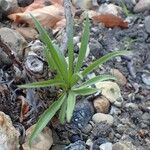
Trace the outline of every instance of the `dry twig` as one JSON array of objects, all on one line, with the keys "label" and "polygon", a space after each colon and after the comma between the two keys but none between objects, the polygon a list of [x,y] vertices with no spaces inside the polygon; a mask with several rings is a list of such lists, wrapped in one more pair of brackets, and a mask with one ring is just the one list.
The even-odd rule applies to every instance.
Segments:
[{"label": "dry twig", "polygon": [[64,0],[64,7],[66,22],[66,32],[63,37],[63,42],[62,40],[61,48],[62,52],[66,52],[67,48],[68,41],[68,37],[72,31],[73,18],[72,9],[71,8],[72,4],[70,0]]}]

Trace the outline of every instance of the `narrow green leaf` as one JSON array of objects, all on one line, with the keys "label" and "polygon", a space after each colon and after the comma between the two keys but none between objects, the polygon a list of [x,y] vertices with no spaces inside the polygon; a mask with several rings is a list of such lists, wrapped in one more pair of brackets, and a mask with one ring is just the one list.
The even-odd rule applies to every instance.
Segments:
[{"label": "narrow green leaf", "polygon": [[46,45],[49,50],[50,55],[51,54],[53,61],[56,65],[58,73],[60,73],[65,81],[68,81],[68,78],[66,73],[67,71],[67,67],[62,60],[59,55],[57,50],[55,48],[52,42],[52,41],[49,36],[45,29],[43,28],[39,22],[35,17],[31,15],[31,16],[38,31],[40,35],[40,38],[45,45]]},{"label": "narrow green leaf", "polygon": [[76,82],[77,84],[78,79],[83,79],[83,78],[82,74],[78,72],[79,73],[74,73],[71,78],[70,80],[71,86],[75,84]]},{"label": "narrow green leaf", "polygon": [[22,88],[39,88],[43,87],[58,86],[62,86],[66,84],[61,80],[53,79],[50,80],[37,82],[35,82],[23,85],[20,85],[17,87]]},{"label": "narrow green leaf", "polygon": [[67,109],[66,114],[67,122],[70,122],[71,118],[73,114],[74,109],[76,101],[76,97],[75,93],[74,93],[70,91],[67,99]]},{"label": "narrow green leaf", "polygon": [[63,124],[65,123],[65,119],[67,106],[67,99],[65,99],[61,107],[59,114],[59,119],[62,125]]},{"label": "narrow green leaf", "polygon": [[52,57],[49,52],[49,51],[45,46],[44,53],[45,57],[47,61],[49,69],[55,70],[56,69],[57,70],[56,64],[55,64],[53,59],[52,58]]},{"label": "narrow green leaf", "polygon": [[116,80],[116,78],[114,76],[110,75],[99,75],[95,77],[89,80],[88,80],[80,85],[78,85],[83,87],[84,86],[90,86],[98,82],[109,80]]},{"label": "narrow green leaf", "polygon": [[66,94],[63,94],[60,98],[51,105],[50,106],[41,116],[37,123],[35,128],[32,134],[31,135],[30,139],[29,140],[29,144],[31,145],[33,141],[43,129],[48,123],[51,119],[56,113],[60,108],[66,96]]},{"label": "narrow green leaf", "polygon": [[131,16],[132,15],[129,10],[128,10],[126,5],[125,4],[123,0],[120,0],[121,2],[122,7],[123,11],[124,12],[126,16]]},{"label": "narrow green leaf", "polygon": [[85,25],[84,30],[81,41],[81,46],[79,52],[79,54],[76,66],[75,67],[75,72],[74,70],[75,73],[79,71],[82,66],[86,53],[88,43],[89,39],[89,35],[90,31],[89,27],[90,25],[89,26],[90,22],[89,24],[89,19],[87,16]]},{"label": "narrow green leaf", "polygon": [[78,88],[72,89],[73,92],[78,95],[84,95],[82,96],[93,94],[97,92],[97,89],[96,88],[86,87],[82,87]]},{"label": "narrow green leaf", "polygon": [[98,59],[86,68],[82,73],[82,75],[83,77],[98,67],[107,61],[114,57],[123,55],[127,55],[128,51],[117,51],[109,53],[102,57]]}]

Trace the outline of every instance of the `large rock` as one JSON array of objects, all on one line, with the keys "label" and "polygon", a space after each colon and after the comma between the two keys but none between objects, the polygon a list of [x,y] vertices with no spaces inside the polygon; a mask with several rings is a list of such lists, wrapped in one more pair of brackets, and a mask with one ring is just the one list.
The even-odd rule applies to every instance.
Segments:
[{"label": "large rock", "polygon": [[149,10],[150,10],[150,0],[141,0],[135,5],[134,10],[135,13],[142,12]]},{"label": "large rock", "polygon": [[78,128],[82,130],[88,123],[91,119],[94,113],[94,109],[92,105],[88,100],[83,100],[85,101],[80,101],[76,104],[75,108],[71,122],[71,126],[74,128]]},{"label": "large rock", "polygon": [[27,45],[27,43],[23,36],[21,35],[16,31],[12,29],[5,27],[3,28],[1,28],[0,31],[0,36],[3,42],[8,45],[15,54],[21,58],[23,51],[23,50]]},{"label": "large rock", "polygon": [[119,84],[117,84],[114,82],[109,81],[105,81],[103,82],[99,82],[95,84],[97,88],[98,89],[100,90],[102,95],[107,98],[110,102],[119,107],[121,107],[123,100],[122,96],[121,95],[120,89],[118,85]]},{"label": "large rock", "polygon": [[108,4],[104,3],[106,4],[102,4],[99,8],[98,12],[102,14],[112,14],[116,16],[121,16],[119,15],[123,12],[122,8],[113,4]]},{"label": "large rock", "polygon": [[12,124],[12,122],[9,116],[2,112],[0,112],[0,150],[19,150],[19,135],[20,135],[19,133]]},{"label": "large rock", "polygon": [[[43,130],[37,137],[33,142],[31,146],[31,149],[34,150],[49,150],[51,147],[53,143],[52,132],[48,127],[45,127]],[[23,149],[26,150],[30,150],[29,143],[29,139],[31,135],[31,134],[33,131],[35,127],[35,125],[31,126],[29,129],[28,128],[26,132],[27,138],[26,136],[26,141],[23,145]]]}]

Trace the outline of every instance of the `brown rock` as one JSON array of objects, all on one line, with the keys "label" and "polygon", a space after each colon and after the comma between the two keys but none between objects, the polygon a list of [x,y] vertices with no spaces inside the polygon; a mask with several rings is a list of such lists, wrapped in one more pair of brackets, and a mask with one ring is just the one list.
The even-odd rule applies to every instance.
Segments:
[{"label": "brown rock", "polygon": [[[31,146],[31,149],[34,150],[49,150],[53,143],[52,132],[48,127],[45,127],[43,130],[37,137],[33,142]],[[30,150],[29,144],[27,143],[29,143],[28,139],[30,138],[31,134],[33,131],[35,127],[35,125],[31,126],[31,127],[27,129],[26,133],[27,137],[26,136],[26,141],[23,145],[23,149],[26,150]]]},{"label": "brown rock", "polygon": [[112,148],[112,150],[136,150],[136,149],[132,144],[131,142],[124,142],[120,141],[120,142],[115,143]]},{"label": "brown rock", "polygon": [[99,97],[98,98],[94,100],[94,106],[97,112],[104,113],[108,113],[109,107],[110,107],[110,103],[108,99],[103,96]]},{"label": "brown rock", "polygon": [[126,77],[117,69],[111,69],[111,71],[110,71],[112,75],[114,75],[117,79],[117,83],[123,86],[126,85],[127,81]]},{"label": "brown rock", "polygon": [[34,28],[30,27],[19,27],[17,28],[16,26],[15,28],[26,40],[30,39],[34,39],[38,38],[38,34],[36,30]]}]

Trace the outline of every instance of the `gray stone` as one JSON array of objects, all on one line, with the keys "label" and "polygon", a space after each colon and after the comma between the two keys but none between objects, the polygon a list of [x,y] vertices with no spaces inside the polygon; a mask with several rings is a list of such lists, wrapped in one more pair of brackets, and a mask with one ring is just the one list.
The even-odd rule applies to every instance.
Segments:
[{"label": "gray stone", "polygon": [[99,138],[95,140],[92,146],[92,150],[100,150],[98,149],[102,150],[100,149],[100,145],[101,145],[108,142],[109,141],[105,138],[103,138],[99,137]]},{"label": "gray stone", "polygon": [[97,141],[99,144],[100,145],[106,142],[109,142],[105,139],[108,137],[110,137],[110,133],[111,135],[113,131],[110,125],[110,124],[102,122],[103,123],[98,123],[94,125],[96,126],[94,126],[92,131],[91,132],[90,138],[94,140],[100,138],[102,138]]},{"label": "gray stone", "polygon": [[145,27],[145,30],[148,31],[146,32],[150,34],[150,16],[147,16],[145,19],[144,23]]},{"label": "gray stone", "polygon": [[121,110],[118,108],[114,106],[111,106],[110,113],[112,115],[117,115],[121,114]]},{"label": "gray stone", "polygon": [[65,145],[59,144],[61,145],[56,144],[52,146],[51,150],[64,150],[65,149]]},{"label": "gray stone", "polygon": [[121,124],[117,125],[117,130],[119,134],[123,134],[128,128],[128,126],[126,125]]},{"label": "gray stone", "polygon": [[141,0],[135,5],[134,10],[135,13],[142,12],[147,11],[145,10],[150,10],[150,0]]},{"label": "gray stone", "polygon": [[6,14],[11,14],[13,10],[14,10],[18,7],[17,0],[0,0],[0,9],[1,13]]},{"label": "gray stone", "polygon": [[107,142],[105,143],[104,143],[99,146],[100,150],[112,150],[112,143],[108,142]]},{"label": "gray stone", "polygon": [[88,134],[92,129],[92,125],[91,124],[87,124],[82,130],[83,133]]},{"label": "gray stone", "polygon": [[89,45],[91,54],[96,58],[99,58],[101,55],[102,46],[97,40],[93,39],[91,39]]},{"label": "gray stone", "polygon": [[143,83],[147,85],[148,86],[150,86],[150,73],[143,73],[142,75],[142,79]]},{"label": "gray stone", "polygon": [[77,103],[75,108],[71,122],[71,126],[76,128],[83,129],[88,123],[91,119],[94,113],[94,109],[92,105],[89,101],[85,100],[86,101],[81,101]]},{"label": "gray stone", "polygon": [[109,115],[110,114],[97,113],[95,114],[94,114],[92,118],[93,122],[98,123],[105,122],[109,124],[110,125],[112,125],[114,120],[113,116]]},{"label": "gray stone", "polygon": [[144,113],[142,116],[143,122],[148,125],[150,125],[150,113]]},{"label": "gray stone", "polygon": [[12,61],[8,58],[8,55],[4,52],[2,48],[0,48],[0,67],[4,67],[5,65],[8,66],[6,65],[11,65]]},{"label": "gray stone", "polygon": [[85,142],[79,140],[79,141],[76,142],[69,145],[64,149],[66,150],[87,150],[85,146]]},{"label": "gray stone", "polygon": [[0,31],[0,36],[3,42],[7,44],[11,49],[14,53],[16,55],[20,58],[21,58],[23,50],[27,45],[27,43],[23,36],[16,31],[15,30],[4,27],[5,28],[1,28]]},{"label": "gray stone", "polygon": [[116,16],[121,16],[119,15],[123,12],[122,8],[113,4],[105,4],[107,3],[100,5],[98,12],[102,14],[112,14]]},{"label": "gray stone", "polygon": [[134,103],[126,103],[125,106],[125,108],[130,108],[136,110],[134,109],[138,109],[138,105]]}]

